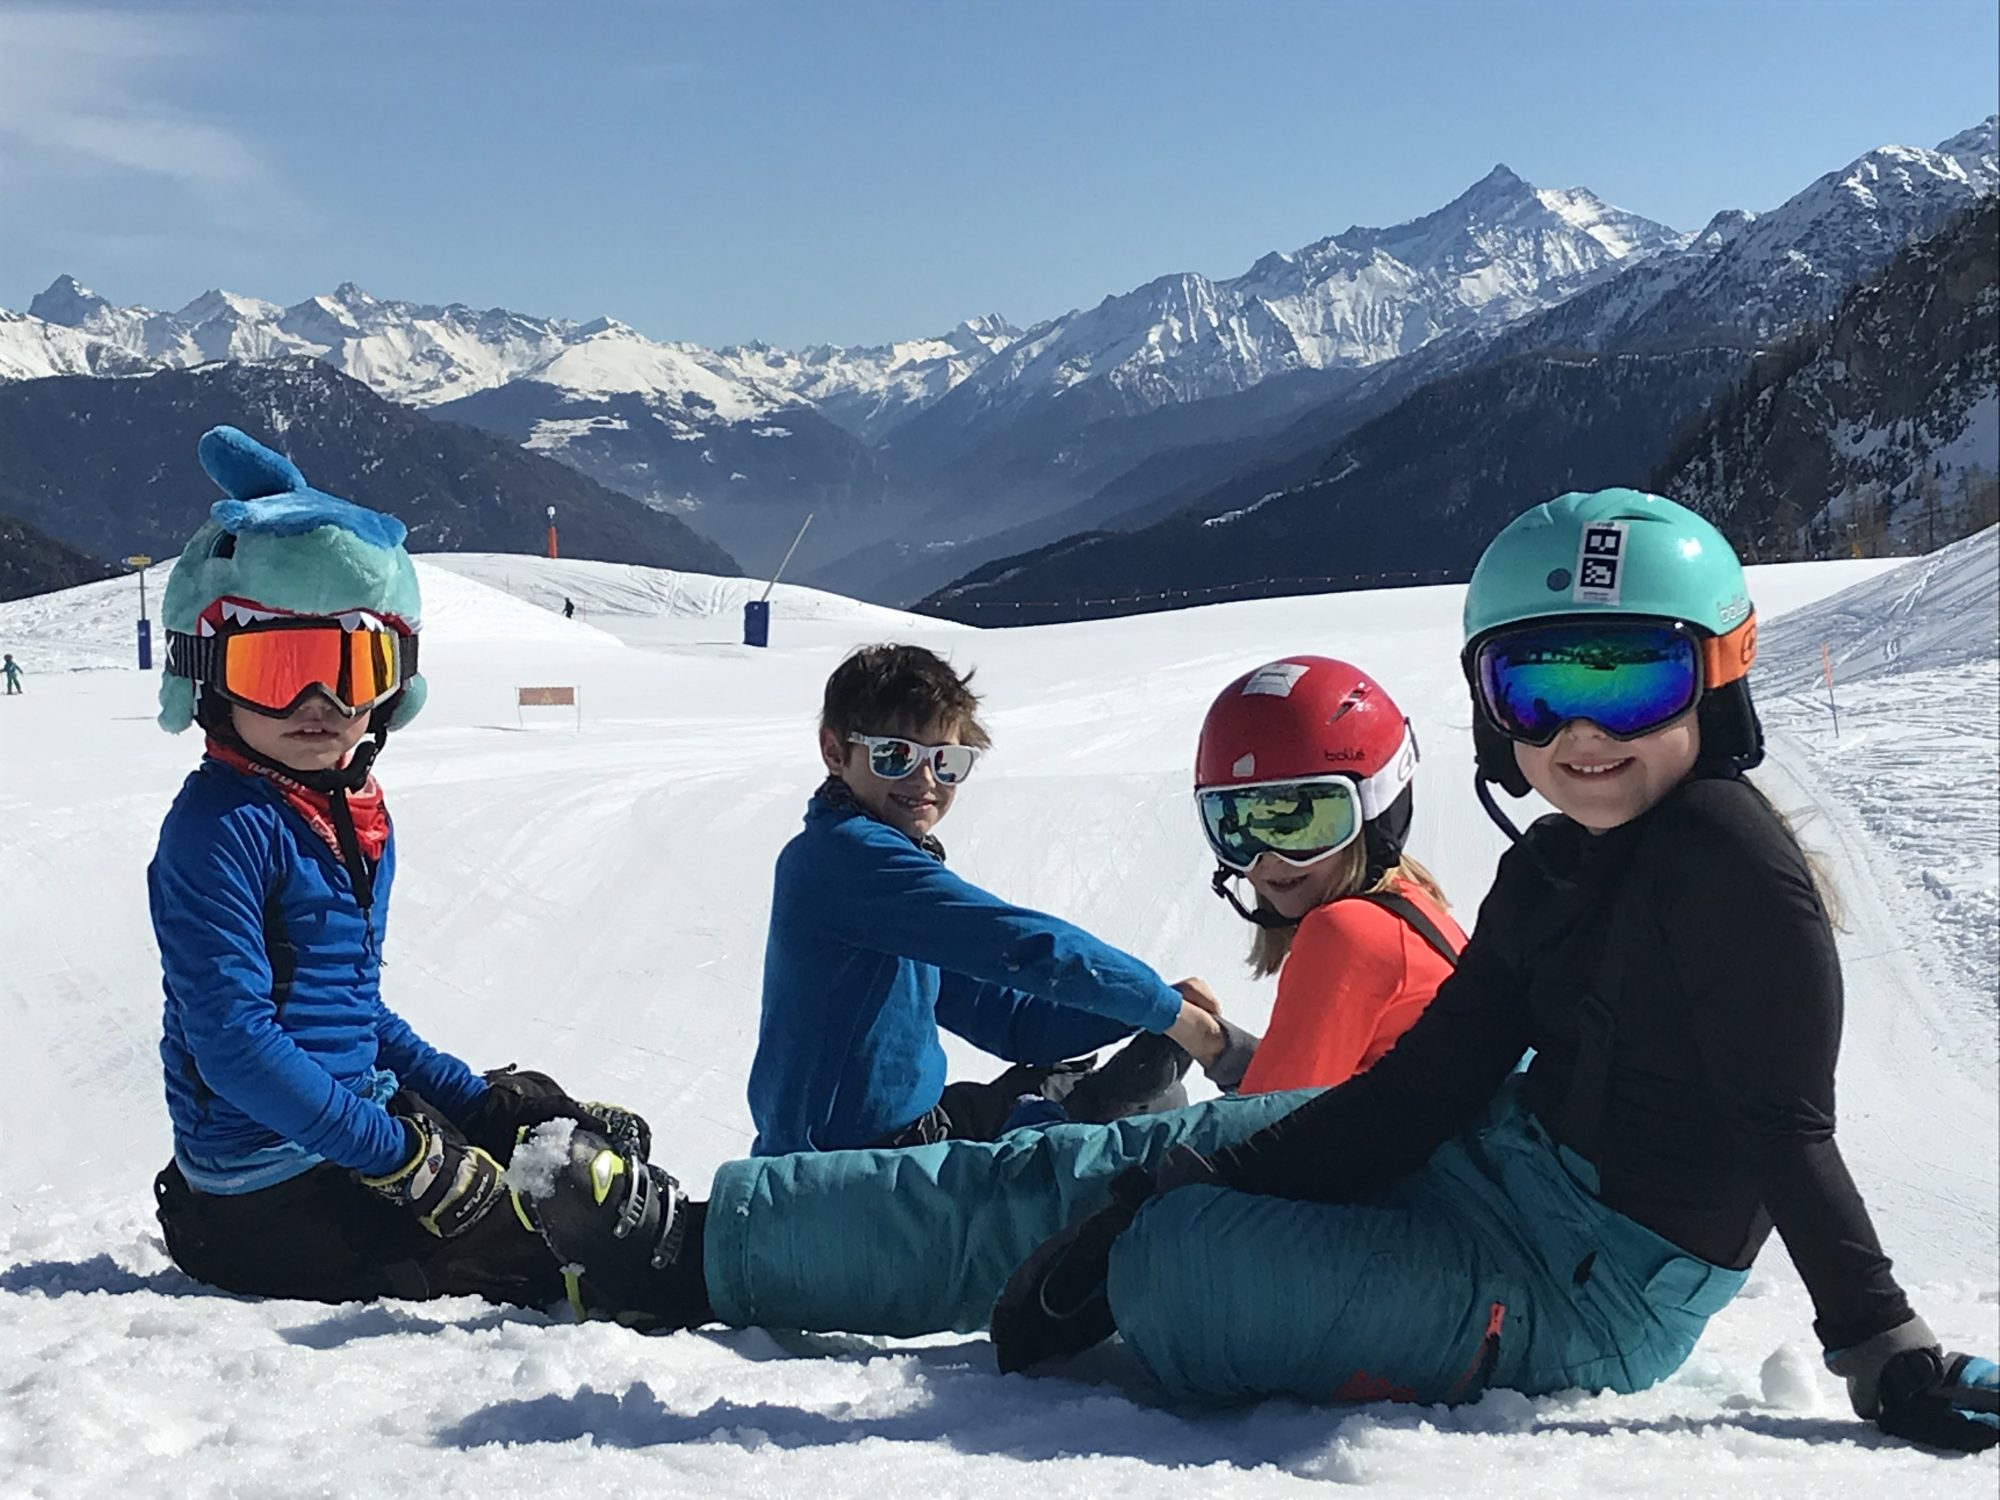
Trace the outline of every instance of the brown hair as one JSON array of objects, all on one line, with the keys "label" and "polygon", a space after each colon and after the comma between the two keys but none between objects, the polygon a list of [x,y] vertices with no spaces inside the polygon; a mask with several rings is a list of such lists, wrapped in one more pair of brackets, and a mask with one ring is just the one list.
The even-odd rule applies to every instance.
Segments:
[{"label": "brown hair", "polygon": [[[1344,862],[1340,875],[1331,890],[1328,900],[1359,894],[1373,894],[1390,890],[1400,881],[1415,885],[1444,911],[1450,907],[1437,881],[1420,862],[1406,853],[1365,891],[1358,889],[1367,869],[1364,841],[1358,839],[1333,857]],[[1247,961],[1257,978],[1277,972],[1288,955],[1296,928],[1296,924],[1273,928],[1257,927]],[[1260,896],[1256,905],[1261,911],[1270,909]]]},{"label": "brown hair", "polygon": [[947,661],[925,647],[888,643],[858,647],[841,662],[826,682],[819,725],[844,745],[850,733],[920,732],[935,724],[957,733],[961,743],[984,749],[991,745],[990,735],[976,715],[981,699],[970,689],[972,671],[960,676]]}]

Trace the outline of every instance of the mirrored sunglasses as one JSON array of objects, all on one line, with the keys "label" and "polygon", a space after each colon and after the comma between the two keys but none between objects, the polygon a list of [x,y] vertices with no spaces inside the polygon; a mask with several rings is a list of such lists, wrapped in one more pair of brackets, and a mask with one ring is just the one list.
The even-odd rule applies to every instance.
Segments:
[{"label": "mirrored sunglasses", "polygon": [[850,732],[849,741],[866,747],[871,773],[884,780],[905,779],[928,761],[935,781],[942,785],[957,785],[969,777],[981,753],[977,747],[959,744],[925,745],[903,737],[869,735]]}]

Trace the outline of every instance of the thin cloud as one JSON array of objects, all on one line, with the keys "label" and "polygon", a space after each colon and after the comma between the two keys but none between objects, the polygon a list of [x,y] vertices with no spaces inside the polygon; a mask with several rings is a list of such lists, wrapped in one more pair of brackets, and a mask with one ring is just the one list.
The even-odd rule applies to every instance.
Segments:
[{"label": "thin cloud", "polygon": [[24,184],[40,184],[65,201],[73,201],[91,178],[131,174],[192,196],[210,222],[231,228],[254,221],[268,226],[274,206],[291,207],[272,170],[257,151],[231,130],[191,116],[167,101],[163,84],[184,65],[201,67],[219,40],[200,35],[184,21],[171,26],[155,16],[96,10],[35,9],[0,13],[0,152],[17,206]]}]

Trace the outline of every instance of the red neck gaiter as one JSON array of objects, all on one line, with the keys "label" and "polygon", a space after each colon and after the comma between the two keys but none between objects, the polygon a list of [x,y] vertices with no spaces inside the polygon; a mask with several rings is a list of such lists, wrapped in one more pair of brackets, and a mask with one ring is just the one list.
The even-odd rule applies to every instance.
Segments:
[{"label": "red neck gaiter", "polygon": [[[264,778],[278,788],[289,806],[301,815],[334,853],[336,859],[346,860],[331,813],[329,795],[311,790],[272,767],[258,763],[236,748],[209,736],[205,745],[207,755],[240,772]],[[385,801],[380,786],[371,774],[360,789],[344,794],[361,852],[370,861],[379,861],[385,849],[389,832]]]}]

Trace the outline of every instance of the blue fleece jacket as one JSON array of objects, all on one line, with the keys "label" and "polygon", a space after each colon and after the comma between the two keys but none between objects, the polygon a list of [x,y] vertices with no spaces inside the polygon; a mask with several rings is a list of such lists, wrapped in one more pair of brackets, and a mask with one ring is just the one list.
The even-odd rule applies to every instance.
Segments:
[{"label": "blue fleece jacket", "polygon": [[940,1026],[1009,1061],[1050,1063],[1100,1047],[1140,1029],[1165,1032],[1179,1015],[1180,997],[1149,966],[1057,918],[1007,903],[951,873],[936,856],[853,805],[822,796],[809,803],[804,828],[779,855],[765,961],[759,1043],[748,1086],[758,1155],[864,1147],[908,1125],[939,1103],[947,1071]]},{"label": "blue fleece jacket", "polygon": [[395,1170],[408,1155],[404,1129],[382,1105],[398,1081],[455,1118],[485,1094],[487,1084],[458,1059],[434,1049],[380,1001],[380,955],[395,864],[393,832],[376,871],[372,911],[364,914],[333,851],[267,782],[209,759],[187,778],[163,824],[148,879],[152,917],[162,961],[165,1002],[160,1050],[177,1157],[197,1189],[225,1193],[255,1190],[327,1160],[377,1176]]}]

